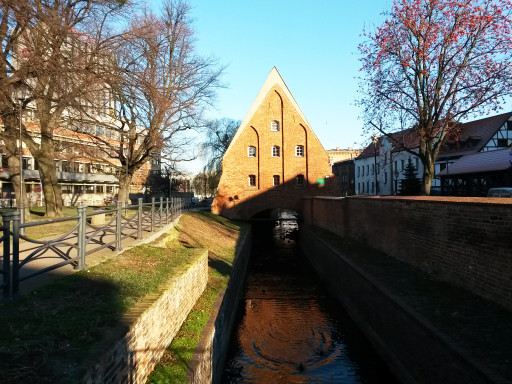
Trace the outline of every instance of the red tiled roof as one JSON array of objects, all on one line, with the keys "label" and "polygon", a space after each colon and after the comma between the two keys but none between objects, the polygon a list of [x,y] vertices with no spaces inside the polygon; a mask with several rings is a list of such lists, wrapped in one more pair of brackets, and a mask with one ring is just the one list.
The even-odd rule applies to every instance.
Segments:
[{"label": "red tiled roof", "polygon": [[[506,113],[461,124],[461,131],[459,136],[453,140],[447,140],[447,144],[442,149],[439,157],[448,156],[459,156],[471,154],[480,151],[495,134],[504,123],[512,116],[512,112]],[[473,145],[463,145],[469,141],[473,141]],[[449,144],[455,142],[454,148],[450,148]]]},{"label": "red tiled roof", "polygon": [[[461,124],[460,127],[460,134],[454,139],[447,139],[440,152],[439,158],[450,156],[461,156],[476,153],[481,150],[496,133],[503,124],[512,116],[512,112],[506,113],[477,120]],[[393,145],[393,151],[398,151],[402,150],[402,142],[405,147],[412,149],[417,147],[419,143],[419,139],[413,129],[409,129],[389,134],[396,140],[391,140]],[[375,155],[374,147],[373,143],[364,149],[358,159],[370,157]],[[377,152],[382,144],[382,138],[385,136],[380,136],[377,143]]]},{"label": "red tiled roof", "polygon": [[418,147],[419,143],[419,139],[413,129],[405,130],[389,134],[390,137],[386,136],[380,136],[377,141],[376,145],[372,144],[368,145],[363,151],[357,158],[358,159],[373,157],[375,154],[375,146],[377,151],[377,155],[379,150],[382,145],[383,138],[388,137],[388,140],[392,142],[393,151],[398,151],[402,150],[404,146],[411,149]]}]

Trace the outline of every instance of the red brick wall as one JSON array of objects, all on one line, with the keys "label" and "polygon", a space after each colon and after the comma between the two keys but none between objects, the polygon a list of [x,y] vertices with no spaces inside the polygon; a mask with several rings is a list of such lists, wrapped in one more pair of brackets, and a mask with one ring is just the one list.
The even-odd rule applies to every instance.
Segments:
[{"label": "red brick wall", "polygon": [[352,197],[341,199],[313,198],[303,200],[305,223],[310,223],[359,241],[410,264],[414,265],[435,276],[463,287],[512,309],[512,201],[504,199],[474,198],[442,198]]},{"label": "red brick wall", "polygon": [[[223,158],[223,171],[216,197],[212,205],[212,211],[229,217],[248,218],[265,209],[278,207],[287,208],[300,208],[302,196],[310,194],[317,179],[330,175],[330,168],[327,154],[317,138],[278,84],[274,84],[248,122],[239,128],[240,132]],[[298,189],[295,178],[299,173],[305,176],[305,187]],[[304,157],[295,157],[295,148],[298,144],[304,146]],[[256,146],[257,156],[252,158],[247,156],[247,146]],[[281,157],[272,157],[271,149],[275,144],[281,148]],[[273,187],[273,175],[280,175],[281,186],[277,188]],[[271,131],[270,127],[273,120],[279,121],[279,132]],[[256,186],[250,188],[248,180],[249,175],[256,175]]]}]

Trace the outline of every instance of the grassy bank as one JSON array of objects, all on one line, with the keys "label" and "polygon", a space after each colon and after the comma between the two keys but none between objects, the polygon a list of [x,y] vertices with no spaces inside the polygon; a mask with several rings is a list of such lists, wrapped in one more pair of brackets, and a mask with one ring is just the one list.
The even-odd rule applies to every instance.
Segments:
[{"label": "grassy bank", "polygon": [[[173,230],[167,236],[152,244],[135,247],[119,256],[90,269],[79,272],[42,288],[25,297],[0,306],[0,382],[53,382],[67,378],[79,377],[81,370],[126,329],[121,318],[127,311],[149,294],[156,292],[163,283],[173,276],[181,273],[197,256],[196,246],[211,241],[195,228],[213,226],[218,228],[215,236],[219,243],[218,250],[222,255],[230,253],[220,245],[223,238],[232,244],[238,237],[238,228],[227,222],[223,223],[206,213],[191,213],[183,216],[179,223],[179,230]],[[213,237],[213,232],[204,229],[203,233]],[[219,256],[224,262],[226,256]]]},{"label": "grassy bank", "polygon": [[[209,280],[206,290],[189,315],[187,319],[149,378],[148,382],[154,384],[185,383],[188,365],[200,340],[203,329],[211,315],[214,304],[219,294],[227,285],[233,264],[236,242],[238,238],[238,227],[229,222],[221,217],[210,215],[209,219],[215,219],[216,223],[214,226],[195,226],[187,225],[185,230],[181,232],[183,240],[189,241],[193,245],[209,249]],[[218,235],[217,229],[222,229],[222,236]]]}]

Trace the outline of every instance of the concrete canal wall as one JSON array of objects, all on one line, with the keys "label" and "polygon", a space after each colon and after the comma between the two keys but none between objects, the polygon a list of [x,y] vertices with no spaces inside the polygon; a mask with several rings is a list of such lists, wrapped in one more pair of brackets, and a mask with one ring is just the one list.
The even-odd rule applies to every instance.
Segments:
[{"label": "concrete canal wall", "polygon": [[303,210],[304,222],[326,229],[342,237],[353,239],[416,267],[439,279],[460,286],[512,310],[512,238],[511,234],[512,222],[512,199],[437,197],[381,197],[375,196],[347,198],[317,197],[303,199]]},{"label": "concrete canal wall", "polygon": [[220,383],[221,381],[226,355],[234,325],[235,319],[247,274],[252,244],[252,235],[249,230],[240,240],[237,246],[231,278],[226,289],[219,296],[214,306],[214,310],[204,330],[200,341],[188,369],[187,378],[187,383],[196,383],[200,384],[209,383]]},{"label": "concrete canal wall", "polygon": [[437,332],[427,321],[400,298],[394,295],[363,270],[307,229],[301,229],[301,245],[306,255],[330,291],[343,305],[346,310],[386,362],[397,378],[404,383],[462,383],[467,384],[504,382],[501,378],[471,358],[468,353]]}]

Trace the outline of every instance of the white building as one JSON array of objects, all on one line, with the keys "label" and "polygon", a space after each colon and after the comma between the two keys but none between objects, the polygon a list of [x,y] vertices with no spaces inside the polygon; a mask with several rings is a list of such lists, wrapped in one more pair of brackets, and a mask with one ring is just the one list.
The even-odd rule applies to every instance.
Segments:
[{"label": "white building", "polygon": [[[468,184],[467,180],[462,180],[462,175],[470,175],[471,180],[480,179],[479,184],[488,189],[492,186],[487,176],[477,172],[477,168],[470,170],[467,165],[463,168],[465,173],[454,174],[459,171],[455,167],[461,158],[478,153],[512,148],[512,112],[502,114],[461,124],[460,132],[456,139],[447,139],[435,164],[435,177],[432,183],[431,193],[441,193],[441,181],[440,176],[453,185]],[[421,179],[423,174],[423,165],[418,157],[402,148],[405,146],[413,152],[417,152],[418,141],[412,129],[391,134],[391,138],[382,135],[364,149],[360,156],[355,159],[355,186],[356,194],[363,195],[395,195],[400,189],[400,181],[405,178],[404,171],[409,161],[415,166],[417,177]],[[478,193],[484,196],[483,190]]]}]

